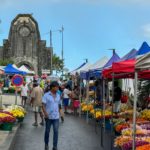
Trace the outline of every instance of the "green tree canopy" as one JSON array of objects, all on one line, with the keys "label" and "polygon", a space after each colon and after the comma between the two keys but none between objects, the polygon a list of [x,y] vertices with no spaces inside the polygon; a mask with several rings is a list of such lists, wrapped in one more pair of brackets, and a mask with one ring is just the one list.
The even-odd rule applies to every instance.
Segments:
[{"label": "green tree canopy", "polygon": [[0,64],[1,66],[5,66],[9,64],[13,64],[15,62],[13,60],[9,59],[3,59],[5,60],[1,59],[0,60]]},{"label": "green tree canopy", "polygon": [[56,71],[57,72],[61,72],[63,70],[64,64],[63,60],[61,59],[60,58],[60,57],[55,54],[54,53],[52,60],[52,69]]}]

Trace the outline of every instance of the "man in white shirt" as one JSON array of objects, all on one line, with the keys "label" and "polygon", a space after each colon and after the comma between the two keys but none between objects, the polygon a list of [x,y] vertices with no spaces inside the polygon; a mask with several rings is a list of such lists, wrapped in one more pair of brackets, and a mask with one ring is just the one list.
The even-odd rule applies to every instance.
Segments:
[{"label": "man in white shirt", "polygon": [[69,90],[69,86],[68,85],[64,88],[63,93],[63,101],[64,105],[65,113],[69,113],[67,111],[69,103],[69,99],[71,95],[71,91]]},{"label": "man in white shirt", "polygon": [[26,85],[26,81],[25,83],[24,81],[23,86],[21,86],[21,92],[22,102],[22,106],[25,108],[27,98],[28,94],[28,87]]}]

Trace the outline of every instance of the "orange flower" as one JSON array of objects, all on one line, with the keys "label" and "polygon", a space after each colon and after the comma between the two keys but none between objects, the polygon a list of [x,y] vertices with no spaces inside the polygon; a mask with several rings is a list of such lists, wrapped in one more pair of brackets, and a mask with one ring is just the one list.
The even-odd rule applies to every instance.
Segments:
[{"label": "orange flower", "polygon": [[146,145],[140,146],[135,149],[137,150],[149,150],[150,148],[150,144],[148,144]]}]

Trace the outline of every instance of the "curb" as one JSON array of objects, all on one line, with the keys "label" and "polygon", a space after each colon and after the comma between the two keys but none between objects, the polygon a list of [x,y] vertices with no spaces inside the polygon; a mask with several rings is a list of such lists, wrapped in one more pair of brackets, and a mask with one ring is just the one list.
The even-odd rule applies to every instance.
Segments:
[{"label": "curb", "polygon": [[5,131],[3,131],[7,134],[8,132],[8,135],[5,141],[1,146],[0,144],[0,150],[14,150],[14,148],[16,136],[20,127],[20,124],[16,125],[18,126],[14,126],[12,131],[11,132]]}]

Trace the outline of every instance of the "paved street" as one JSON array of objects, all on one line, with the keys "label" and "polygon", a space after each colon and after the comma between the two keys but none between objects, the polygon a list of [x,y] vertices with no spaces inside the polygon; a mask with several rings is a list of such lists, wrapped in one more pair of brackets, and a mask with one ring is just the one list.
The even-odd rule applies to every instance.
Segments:
[{"label": "paved street", "polygon": [[[94,126],[90,124],[87,124],[84,119],[69,115],[65,117],[65,121],[62,125],[62,123],[60,123],[59,140],[58,150],[101,150],[100,141],[100,136],[99,132],[97,135],[95,132]],[[32,127],[33,119],[33,114],[29,112],[25,119],[23,124],[22,124],[16,139],[15,149],[13,150],[43,150],[44,148],[43,138],[44,134],[44,127],[39,126],[36,128],[37,127]],[[51,131],[50,142],[50,150],[52,149],[52,133]]]}]

